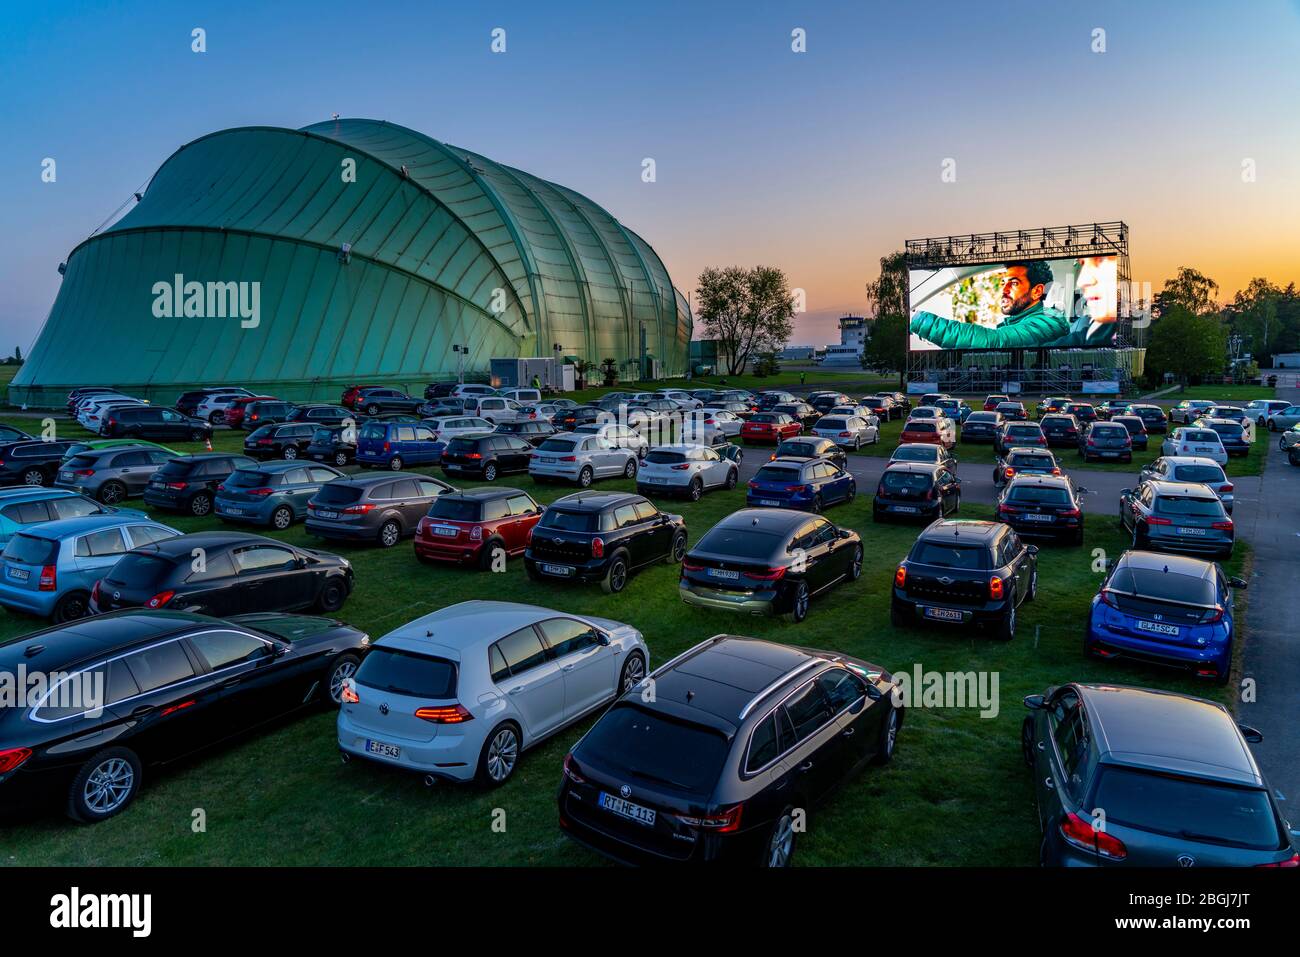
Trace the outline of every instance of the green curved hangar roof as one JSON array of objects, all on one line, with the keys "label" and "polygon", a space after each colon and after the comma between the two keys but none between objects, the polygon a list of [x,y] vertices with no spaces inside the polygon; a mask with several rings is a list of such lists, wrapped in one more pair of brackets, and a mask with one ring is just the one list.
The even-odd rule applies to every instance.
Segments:
[{"label": "green curved hangar roof", "polygon": [[457,372],[453,344],[467,344],[466,371],[486,373],[491,358],[553,355],[553,346],[596,363],[613,356],[623,378],[636,378],[643,345],[665,376],[686,372],[691,331],[690,311],[652,247],[597,204],[575,191],[392,123],[346,118],[296,130],[268,127],[237,128],[210,134],[179,149],[158,170],[139,203],[116,224],[84,241],[70,254],[61,289],[30,356],[14,380],[14,400],[34,403],[72,386],[105,383],[148,390],[215,382],[275,387],[286,397],[322,396],[342,384],[379,382],[415,385]]}]

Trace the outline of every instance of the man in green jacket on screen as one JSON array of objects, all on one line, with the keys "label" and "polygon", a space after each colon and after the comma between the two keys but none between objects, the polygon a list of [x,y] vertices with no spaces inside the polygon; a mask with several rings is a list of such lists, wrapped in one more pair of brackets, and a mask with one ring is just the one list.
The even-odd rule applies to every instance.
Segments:
[{"label": "man in green jacket on screen", "polygon": [[944,318],[925,311],[916,312],[910,322],[910,332],[943,349],[1016,348],[1033,348],[1045,345],[1066,335],[1071,330],[1064,314],[1045,306],[1044,300],[1052,275],[1050,267],[1043,261],[1009,263],[1002,277],[1000,308],[1006,319],[994,328]]}]

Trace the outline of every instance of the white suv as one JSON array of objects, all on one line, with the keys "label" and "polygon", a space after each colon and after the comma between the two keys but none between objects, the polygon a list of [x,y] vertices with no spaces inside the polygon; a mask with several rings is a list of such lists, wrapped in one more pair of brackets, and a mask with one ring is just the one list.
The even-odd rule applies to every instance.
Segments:
[{"label": "white suv", "polygon": [[646,455],[637,478],[637,489],[642,495],[665,494],[683,495],[693,501],[698,501],[706,490],[718,488],[730,490],[736,486],[738,479],[738,469],[735,463],[723,457],[711,448],[698,445],[676,444],[652,448]]},{"label": "white suv", "polygon": [[503,396],[470,397],[464,407],[466,414],[476,415],[495,424],[518,421],[528,418],[522,411],[519,403]]},{"label": "white suv", "polygon": [[636,478],[638,468],[638,457],[634,451],[616,446],[598,434],[560,433],[543,441],[531,457],[528,471],[532,478],[540,483],[552,480],[574,481],[581,487],[589,487],[596,479],[612,477]]}]

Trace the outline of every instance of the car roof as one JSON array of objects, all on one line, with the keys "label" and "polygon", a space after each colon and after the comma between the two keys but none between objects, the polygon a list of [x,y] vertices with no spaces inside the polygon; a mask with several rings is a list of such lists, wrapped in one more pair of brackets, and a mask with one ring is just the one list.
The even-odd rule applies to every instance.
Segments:
[{"label": "car roof", "polygon": [[1207,700],[1165,691],[1103,684],[1076,685],[1090,717],[1102,762],[1165,771],[1175,771],[1260,787],[1264,780],[1238,728],[1223,706]]},{"label": "car roof", "polygon": [[465,500],[492,500],[520,494],[528,494],[517,488],[495,487],[476,487],[443,494],[438,498],[452,500],[458,499]]},{"label": "car roof", "polygon": [[194,625],[223,624],[212,617],[172,610],[146,611],[142,609],[129,609],[79,619],[66,624],[53,626],[21,637],[0,645],[0,669],[12,671],[17,664],[25,664],[28,670],[40,669],[46,671],[75,664],[110,653],[118,649],[182,630]]},{"label": "car roof", "polygon": [[592,510],[598,510],[623,504],[641,501],[644,497],[638,494],[627,492],[605,491],[597,491],[593,490],[572,493],[554,501],[551,506],[569,509]]},{"label": "car roof", "polygon": [[1015,446],[1007,449],[1007,457],[1017,454],[1047,455],[1055,459],[1055,455],[1051,450],[1033,446],[1029,447],[1023,447]]},{"label": "car roof", "polygon": [[252,462],[248,465],[241,466],[239,470],[262,472],[273,474],[283,473],[295,468],[301,468],[309,466],[318,467],[326,465],[326,463],[297,459],[293,460],[275,460],[267,462]]},{"label": "car roof", "polygon": [[689,711],[702,712],[736,729],[741,724],[747,707],[758,699],[773,697],[762,693],[769,690],[774,694],[798,668],[800,675],[814,672],[807,664],[826,659],[802,649],[775,642],[729,635],[716,637],[683,658],[670,662],[667,667],[655,673],[655,705],[668,704],[674,712]]},{"label": "car roof", "polygon": [[174,457],[173,461],[183,461],[194,462],[225,459],[238,457],[241,458],[247,457],[239,452],[215,452],[192,453],[179,455]]},{"label": "car roof", "polygon": [[1071,490],[1073,486],[1070,479],[1066,476],[1046,475],[1015,475],[1008,484],[1008,489],[1020,486],[1031,485]]},{"label": "car roof", "polygon": [[12,488],[0,489],[0,505],[16,502],[36,500],[44,500],[52,498],[75,496],[79,494],[69,489],[19,486]]},{"label": "car roof", "polygon": [[341,479],[334,480],[329,484],[348,485],[354,485],[360,487],[369,487],[398,478],[421,479],[432,479],[436,481],[440,481],[432,476],[406,471],[388,471],[381,474],[367,475],[358,474],[346,475]]},{"label": "car roof", "polygon": [[1146,483],[1151,486],[1157,495],[1164,496],[1182,496],[1215,497],[1215,493],[1206,485],[1202,483],[1173,481],[1167,480],[1153,480]]},{"label": "car roof", "polygon": [[1160,456],[1161,459],[1174,465],[1183,465],[1214,466],[1222,471],[1222,467],[1212,459],[1207,457],[1193,456]]},{"label": "car roof", "polygon": [[72,536],[109,527],[116,527],[144,522],[157,525],[162,524],[151,518],[141,518],[137,516],[125,516],[119,513],[102,515],[90,515],[44,522],[28,527],[17,533],[49,540],[59,540]]},{"label": "car roof", "polygon": [[936,521],[922,531],[918,539],[932,540],[958,540],[963,538],[987,541],[995,537],[1006,526],[1000,523],[986,520],[962,519],[945,519]]},{"label": "car roof", "polygon": [[1188,555],[1149,551],[1138,549],[1128,549],[1120,557],[1116,566],[1126,566],[1143,570],[1166,571],[1192,577],[1205,578],[1212,578],[1217,574],[1214,562]]},{"label": "car roof", "polygon": [[[459,661],[469,652],[480,648],[484,649],[501,638],[529,625],[557,616],[582,618],[583,616],[523,603],[486,600],[471,600],[450,605],[401,625],[374,641],[371,646],[393,647],[418,653],[432,654]],[[484,627],[490,621],[491,628]]]},{"label": "car roof", "polygon": [[756,507],[752,508],[747,507],[734,511],[723,518],[712,527],[716,529],[720,527],[757,526],[767,531],[787,533],[813,517],[810,513],[789,509]]},{"label": "car roof", "polygon": [[291,545],[248,532],[220,530],[195,532],[139,546],[131,550],[138,552],[146,552],[172,559],[189,559],[194,547],[204,547],[208,549],[224,548],[240,544],[266,543],[296,548]]},{"label": "car roof", "polygon": [[[940,467],[937,462],[926,462],[910,460],[890,460],[882,472],[911,472],[927,474],[932,476]],[[919,443],[904,443],[908,444],[921,444]]]}]

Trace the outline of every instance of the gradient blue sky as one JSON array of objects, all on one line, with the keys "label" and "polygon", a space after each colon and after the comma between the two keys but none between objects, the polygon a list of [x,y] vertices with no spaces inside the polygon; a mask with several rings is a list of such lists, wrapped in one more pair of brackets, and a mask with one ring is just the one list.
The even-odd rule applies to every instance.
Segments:
[{"label": "gradient blue sky", "polygon": [[[1219,2],[755,3],[191,3],[7,4],[0,50],[5,146],[0,152],[0,352],[30,345],[58,290],[57,264],[179,146],[212,130],[241,125],[302,126],[338,114],[389,119],[572,187],[600,202],[653,244],[684,292],[706,265],[771,263],[807,292],[809,312],[797,321],[795,342],[820,343],[835,338],[834,316],[865,307],[863,285],[904,238],[1124,218],[1130,225],[1134,278],[1158,285],[1179,265],[1194,265],[1220,282],[1225,299],[1256,274],[1286,284],[1300,275],[1300,1]],[[507,54],[489,52],[492,28],[507,29]],[[207,30],[208,53],[190,52],[190,30]],[[42,158],[58,160],[58,182],[41,183]],[[791,53],[790,32],[807,30],[808,53]],[[656,159],[657,183],[640,181],[642,158]],[[1095,27],[1106,29],[1107,53],[1090,51]],[[941,183],[941,163],[956,159],[957,182]],[[1242,183],[1242,161],[1255,160],[1256,182]]]}]

